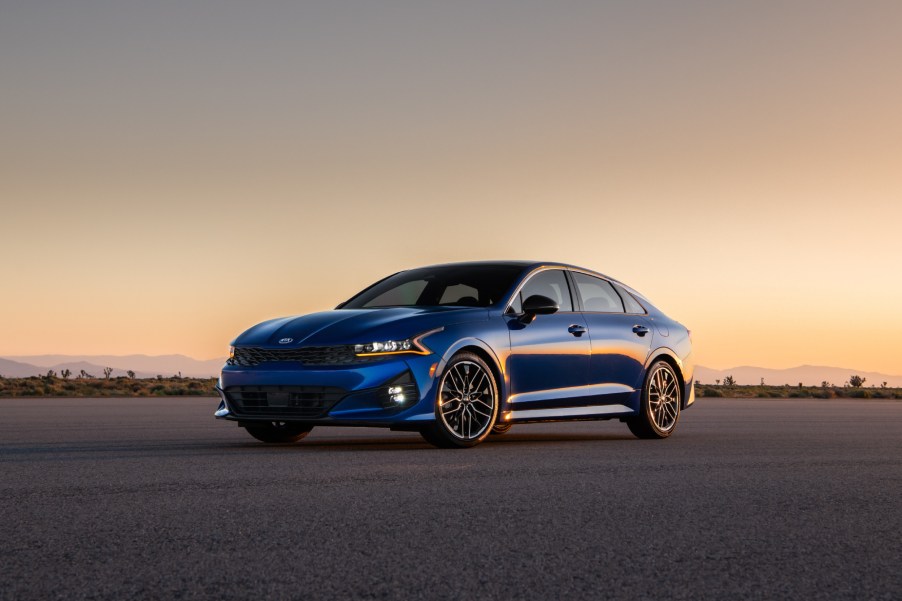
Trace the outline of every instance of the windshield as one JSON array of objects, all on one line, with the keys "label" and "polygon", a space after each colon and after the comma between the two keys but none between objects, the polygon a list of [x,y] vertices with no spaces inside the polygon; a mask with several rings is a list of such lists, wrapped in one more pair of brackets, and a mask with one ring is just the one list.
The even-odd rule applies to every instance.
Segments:
[{"label": "windshield", "polygon": [[500,302],[509,291],[523,268],[515,265],[452,265],[437,267],[416,269],[399,273],[388,277],[361,292],[340,307],[346,309],[394,307],[451,306],[486,307]]}]

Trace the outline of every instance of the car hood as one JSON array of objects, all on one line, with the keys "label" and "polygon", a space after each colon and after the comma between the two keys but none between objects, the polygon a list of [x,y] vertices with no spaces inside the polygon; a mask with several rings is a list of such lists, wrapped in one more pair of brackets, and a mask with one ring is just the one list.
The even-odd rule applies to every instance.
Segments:
[{"label": "car hood", "polygon": [[[488,310],[483,308],[437,307],[395,307],[391,308],[351,310],[336,310],[270,320],[254,326],[237,337],[231,344],[239,346],[262,346],[277,345],[283,348],[302,346],[323,346],[345,344],[360,344],[377,341],[406,339],[430,330],[456,323],[488,319]],[[291,342],[279,343],[290,338]]]}]

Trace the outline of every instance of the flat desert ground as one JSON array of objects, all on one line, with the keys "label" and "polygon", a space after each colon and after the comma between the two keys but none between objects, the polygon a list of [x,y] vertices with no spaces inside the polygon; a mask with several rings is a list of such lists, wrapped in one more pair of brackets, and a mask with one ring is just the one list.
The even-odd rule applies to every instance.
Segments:
[{"label": "flat desert ground", "polygon": [[682,415],[676,434],[664,441],[638,441],[617,421],[522,425],[471,450],[454,451],[431,449],[417,435],[372,429],[317,429],[299,445],[269,446],[258,443],[233,424],[214,420],[215,398],[0,399],[0,599],[347,599],[669,599],[902,599],[902,401],[701,399]]}]

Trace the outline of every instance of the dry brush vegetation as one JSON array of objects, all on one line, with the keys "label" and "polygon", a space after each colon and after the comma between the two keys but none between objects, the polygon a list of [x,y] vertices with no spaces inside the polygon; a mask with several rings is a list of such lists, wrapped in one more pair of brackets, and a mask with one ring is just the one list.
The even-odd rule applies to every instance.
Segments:
[{"label": "dry brush vegetation", "polygon": [[144,379],[127,377],[101,378],[79,377],[70,379],[54,376],[41,376],[24,378],[0,378],[0,397],[142,397],[165,396],[218,396],[215,389],[216,378],[157,377]]},{"label": "dry brush vegetation", "polygon": [[792,399],[821,399],[842,398],[865,399],[889,399],[902,400],[902,388],[879,387],[825,386],[792,386],[750,385],[696,384],[696,395],[702,397],[751,398]]}]

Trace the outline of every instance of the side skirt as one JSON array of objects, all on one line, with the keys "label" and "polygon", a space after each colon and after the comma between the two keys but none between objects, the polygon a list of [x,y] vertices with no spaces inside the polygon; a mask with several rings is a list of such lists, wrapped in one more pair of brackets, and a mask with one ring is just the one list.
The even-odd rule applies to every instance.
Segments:
[{"label": "side skirt", "polygon": [[590,419],[596,416],[603,419],[620,415],[634,414],[635,410],[625,405],[615,404],[613,405],[597,405],[573,407],[515,410],[507,412],[503,415],[502,422],[535,421],[561,421],[573,419]]}]

